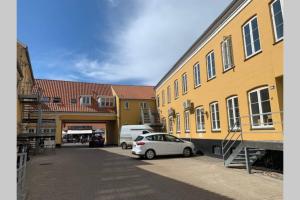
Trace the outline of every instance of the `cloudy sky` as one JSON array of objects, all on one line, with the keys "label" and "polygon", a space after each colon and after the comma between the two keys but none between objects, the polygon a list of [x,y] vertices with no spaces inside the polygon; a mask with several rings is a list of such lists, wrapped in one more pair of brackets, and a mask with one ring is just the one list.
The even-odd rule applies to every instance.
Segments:
[{"label": "cloudy sky", "polygon": [[17,34],[20,41],[28,45],[35,78],[81,81],[104,83],[156,85],[163,76],[221,12],[230,4],[231,0],[124,0],[91,0],[87,1],[79,0],[17,0]]}]

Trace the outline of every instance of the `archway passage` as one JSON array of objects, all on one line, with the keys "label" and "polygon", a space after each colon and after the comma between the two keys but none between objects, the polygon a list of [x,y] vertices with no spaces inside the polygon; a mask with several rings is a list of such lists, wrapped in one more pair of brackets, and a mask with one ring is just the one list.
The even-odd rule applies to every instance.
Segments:
[{"label": "archway passage", "polygon": [[107,130],[106,125],[107,122],[100,122],[102,121],[94,122],[71,122],[66,121],[62,122],[62,146],[88,146],[90,142],[95,135],[103,137],[104,143],[108,142],[105,139]]}]

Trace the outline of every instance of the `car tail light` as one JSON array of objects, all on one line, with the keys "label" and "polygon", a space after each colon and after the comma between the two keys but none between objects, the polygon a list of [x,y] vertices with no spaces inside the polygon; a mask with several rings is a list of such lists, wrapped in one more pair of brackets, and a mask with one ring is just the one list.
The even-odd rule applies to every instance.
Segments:
[{"label": "car tail light", "polygon": [[140,141],[135,144],[140,145],[144,145],[145,143],[146,142],[142,142]]}]

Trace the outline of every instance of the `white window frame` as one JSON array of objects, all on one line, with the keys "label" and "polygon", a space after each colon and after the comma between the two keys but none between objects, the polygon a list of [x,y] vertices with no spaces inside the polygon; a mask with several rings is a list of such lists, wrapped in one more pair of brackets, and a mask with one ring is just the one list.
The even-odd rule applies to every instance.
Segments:
[{"label": "white window frame", "polygon": [[167,88],[167,102],[170,103],[171,103],[171,89],[170,84]]},{"label": "white window frame", "polygon": [[148,107],[148,103],[146,102],[140,102],[140,108],[145,109],[149,108]]},{"label": "white window frame", "polygon": [[[196,126],[196,132],[204,132],[205,130],[205,117],[204,117],[205,115],[203,106],[199,106],[201,107],[197,107],[195,110],[195,114]],[[200,125],[198,122],[198,116],[200,120]],[[198,115],[199,114],[201,115]]]},{"label": "white window frame", "polygon": [[169,129],[169,133],[171,133],[172,135],[173,131],[173,118],[171,115],[169,118],[168,129]]},{"label": "white window frame", "polygon": [[[235,105],[234,99],[237,99],[238,102],[238,96],[233,96],[228,98],[227,97],[226,103],[227,101],[227,108],[228,120],[228,124],[229,130],[240,130],[241,121],[240,120],[240,113],[239,116],[236,116],[236,109],[237,107],[239,113],[239,102],[238,105]],[[232,109],[233,115],[233,123],[236,124],[237,122],[237,118],[239,118],[239,125],[234,127],[233,128],[230,122],[230,112],[229,107],[230,109],[229,103],[230,105],[230,99],[232,103],[231,107],[232,105],[233,111]]]},{"label": "white window frame", "polygon": [[274,30],[275,42],[277,42],[283,39],[284,37],[284,33],[283,31],[283,36],[279,38],[278,37],[277,29],[276,28],[275,17],[273,8],[273,4],[278,1],[280,1],[281,8],[282,18],[283,16],[283,1],[281,0],[273,0],[271,4],[270,5],[272,18],[273,30]]},{"label": "white window frame", "polygon": [[188,89],[187,86],[187,73],[184,73],[182,76],[182,94],[186,94]]},{"label": "white window frame", "polygon": [[[206,59],[207,70],[207,74],[208,80],[210,80],[216,77],[216,69],[215,64],[215,56],[214,51],[211,51],[211,52],[207,54]],[[213,73],[211,77],[209,74],[209,70],[210,68],[212,74],[214,70],[214,75]],[[214,59],[214,60],[212,60],[212,54]],[[213,61],[214,61],[213,63],[212,61]]]},{"label": "white window frame", "polygon": [[201,77],[200,69],[200,65],[201,64],[197,63],[193,66],[194,80],[194,86],[195,88],[201,85],[201,80],[200,75]]},{"label": "white window frame", "polygon": [[165,92],[166,91],[162,90],[162,106],[166,105],[165,104]]},{"label": "white window frame", "polygon": [[190,112],[189,111],[185,111],[184,114],[184,125],[185,131],[186,133],[190,133],[190,122],[189,118]]},{"label": "white window frame", "polygon": [[[219,111],[220,111],[219,107],[218,102],[214,102],[210,104],[210,111],[211,121],[211,125],[212,131],[219,131],[221,130],[220,126],[221,126],[220,120],[220,116]],[[218,113],[216,108],[217,106],[215,105],[218,105]],[[214,113],[215,118],[213,118],[213,111],[215,114]],[[217,123],[219,120],[219,126],[218,128],[218,123]],[[215,126],[217,128],[214,128],[214,124]]]},{"label": "white window frame", "polygon": [[124,109],[127,110],[129,109],[129,103],[130,102],[126,101],[124,103]]},{"label": "white window frame", "polygon": [[176,100],[179,96],[179,90],[178,87],[179,89],[178,84],[178,80],[177,78],[174,82],[174,97]]},{"label": "white window frame", "polygon": [[231,36],[227,36],[229,37],[224,37],[224,39],[221,44],[222,58],[223,66],[223,70],[224,72],[233,68],[233,62],[232,47],[232,43]]},{"label": "white window frame", "polygon": [[[243,30],[243,35],[244,47],[245,55],[246,59],[247,59],[261,52],[262,50],[262,46],[260,41],[261,37],[260,39],[259,27],[258,20],[257,16],[255,16],[253,17],[244,24],[242,28]],[[260,49],[259,48],[256,52],[255,50],[254,41],[253,37],[252,24],[251,22],[256,19],[257,20],[257,24],[258,34],[259,39]],[[252,54],[248,55],[247,54],[247,50],[245,34],[245,28],[248,24],[249,26],[250,36],[250,40],[252,52]]]},{"label": "white window frame", "polygon": [[[82,95],[80,98],[80,105],[91,105],[91,102],[92,98],[91,97],[93,96],[89,95]],[[85,100],[89,99],[88,100],[88,101]]]},{"label": "white window frame", "polygon": [[[262,87],[249,91],[248,94],[249,106],[250,114],[251,128],[254,129],[260,129],[269,128],[273,128],[274,126],[272,115],[272,111],[270,98],[269,99],[270,106],[271,112],[266,113],[262,113],[262,103],[261,98],[260,91],[264,89],[268,89],[269,97],[271,97],[270,96],[269,87],[267,86],[263,87]],[[258,93],[257,94],[259,110],[259,114],[254,114],[260,116],[260,125],[258,126],[254,126],[253,120],[252,116],[254,116],[252,113],[252,109],[251,104],[252,104],[250,96],[251,92],[252,93],[254,92]],[[270,114],[271,116],[272,121],[272,125],[264,125],[263,116],[263,115],[267,115],[265,114]]]},{"label": "white window frame", "polygon": [[178,112],[176,115],[176,132],[178,135],[181,131],[180,126],[180,115]]},{"label": "white window frame", "polygon": [[[115,97],[109,96],[99,96],[98,99],[98,106],[102,108],[105,107],[115,107]],[[104,105],[101,104],[104,103]]]}]

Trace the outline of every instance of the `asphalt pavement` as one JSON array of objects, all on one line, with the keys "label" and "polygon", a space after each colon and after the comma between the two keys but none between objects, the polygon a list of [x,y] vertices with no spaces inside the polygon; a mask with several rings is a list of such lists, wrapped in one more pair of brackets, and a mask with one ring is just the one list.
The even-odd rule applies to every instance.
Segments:
[{"label": "asphalt pavement", "polygon": [[216,200],[220,199],[225,200],[229,198],[179,181],[144,170],[136,166],[149,165],[149,163],[139,159],[96,149],[82,148],[62,148],[56,149],[55,153],[51,153],[35,156],[29,161],[26,176],[27,200],[115,200],[119,199],[160,200],[164,199],[181,200]]}]

